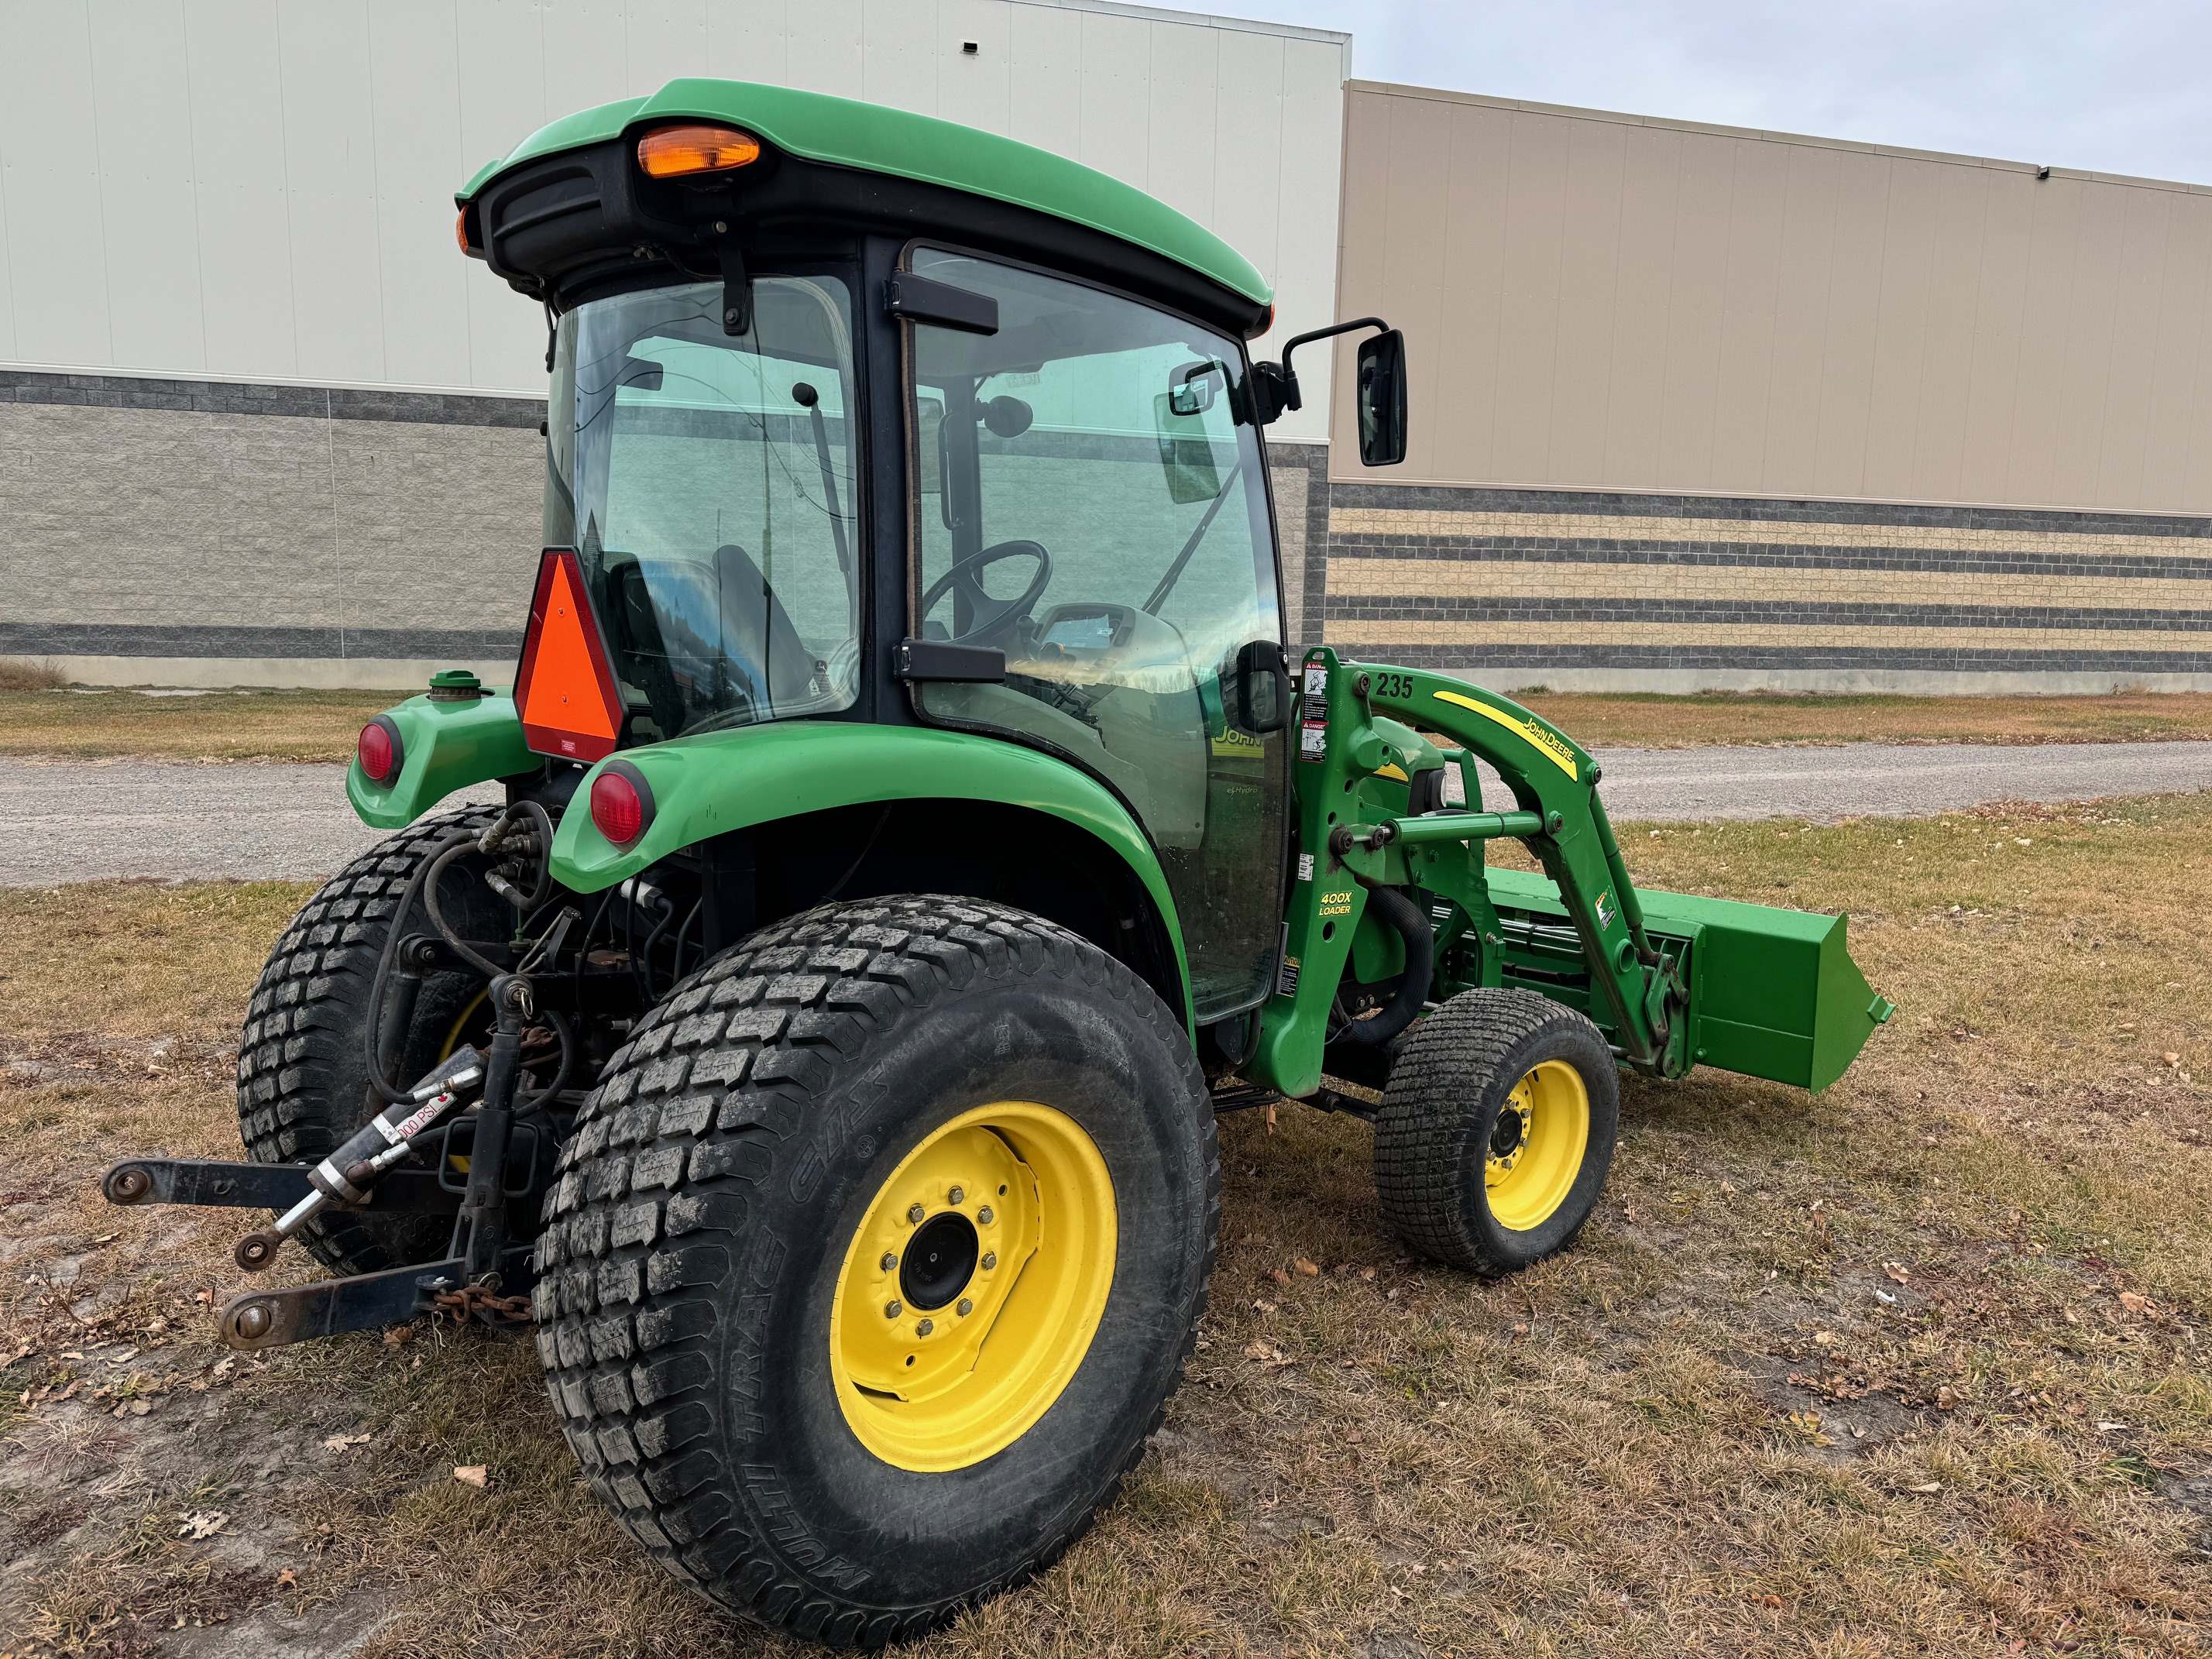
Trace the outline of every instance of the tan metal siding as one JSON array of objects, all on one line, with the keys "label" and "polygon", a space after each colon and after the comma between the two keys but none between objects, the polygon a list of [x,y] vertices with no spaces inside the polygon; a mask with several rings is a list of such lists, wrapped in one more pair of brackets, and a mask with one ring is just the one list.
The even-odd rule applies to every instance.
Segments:
[{"label": "tan metal siding", "polygon": [[1710,127],[1357,82],[1348,85],[1339,302],[1342,315],[1379,313],[1406,330],[1412,355],[1413,434],[1406,465],[1370,476],[1357,464],[1349,398],[1333,410],[1334,477],[1388,483],[1584,488],[2206,514],[2212,501],[2212,189],[2057,169],[2045,181],[2023,164]]}]

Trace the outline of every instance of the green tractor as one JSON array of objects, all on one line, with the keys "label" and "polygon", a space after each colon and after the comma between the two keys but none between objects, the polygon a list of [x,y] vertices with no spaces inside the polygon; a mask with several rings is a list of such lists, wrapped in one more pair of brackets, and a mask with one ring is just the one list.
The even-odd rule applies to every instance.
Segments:
[{"label": "green tractor", "polygon": [[[1404,455],[1403,340],[1373,318],[1291,339],[1275,364],[1247,355],[1273,316],[1267,284],[1222,241],[1148,196],[1057,156],[938,120],[772,87],[688,79],[547,126],[459,192],[463,250],[545,309],[550,387],[541,562],[513,695],[451,672],[364,729],[347,790],[362,819],[397,832],[325,885],[276,945],[252,1000],[238,1066],[245,1162],[129,1159],[105,1176],[112,1201],[230,1204],[278,1212],[237,1250],[253,1271],[294,1237],[335,1277],[240,1294],[220,1314],[225,1340],[246,1350],[435,1314],[533,1331],[557,1415],[592,1485],[647,1551],[722,1606],[830,1643],[908,1638],[1052,1564],[1112,1496],[1161,1420],[1205,1304],[1221,1201],[1216,1114],[1288,1097],[1371,1118],[1381,1221],[1413,1251],[1474,1273],[1510,1273],[1565,1247],[1590,1215],[1615,1146],[1620,1069],[1676,1079],[1698,1063],[1818,1090],[1838,1077],[1888,1011],[1850,961],[1841,919],[1636,890],[1580,746],[1512,702],[1440,674],[1285,651],[1278,539],[1262,429],[1301,398],[1292,355],[1328,336],[1355,335],[1358,445],[1370,465]],[[496,782],[501,805],[427,816],[453,793]],[[1510,837],[1544,872],[1486,867],[1485,846]]]}]

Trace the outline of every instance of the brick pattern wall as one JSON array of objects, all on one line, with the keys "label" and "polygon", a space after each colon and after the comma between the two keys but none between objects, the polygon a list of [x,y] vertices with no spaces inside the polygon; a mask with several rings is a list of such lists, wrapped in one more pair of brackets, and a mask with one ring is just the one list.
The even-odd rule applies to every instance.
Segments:
[{"label": "brick pattern wall", "polygon": [[1330,493],[1323,637],[1345,653],[1496,677],[1551,669],[1769,673],[2059,673],[2129,678],[2212,673],[2212,520],[2148,515],[1583,492],[1336,484]]},{"label": "brick pattern wall", "polygon": [[[1323,444],[1269,445],[1291,643],[1445,670],[1496,684],[1900,685],[1957,690],[1997,677],[2026,686],[2212,684],[2212,520],[2169,516],[1572,491],[1331,483]],[[0,371],[0,518],[10,536],[0,599],[0,655],[317,660],[512,657],[534,567],[542,475],[541,404],[529,400],[33,374]]]}]

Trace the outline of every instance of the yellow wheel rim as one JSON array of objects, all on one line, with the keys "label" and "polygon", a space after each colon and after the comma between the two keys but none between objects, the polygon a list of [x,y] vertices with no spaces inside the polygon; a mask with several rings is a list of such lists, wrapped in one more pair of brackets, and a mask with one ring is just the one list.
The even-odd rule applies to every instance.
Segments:
[{"label": "yellow wheel rim", "polygon": [[463,1045],[472,1025],[481,1022],[481,1018],[489,1006],[489,990],[488,987],[477,993],[459,1012],[449,1028],[436,1059],[439,1064],[450,1058]]},{"label": "yellow wheel rim", "polygon": [[1501,1109],[1491,1138],[1485,1175],[1487,1200],[1493,1219],[1509,1231],[1527,1231],[1540,1226],[1564,1204],[1582,1168],[1589,1138],[1590,1110],[1587,1088],[1577,1069],[1564,1060],[1542,1060],[1516,1084]]},{"label": "yellow wheel rim", "polygon": [[963,1113],[931,1133],[902,1161],[872,1200],[843,1256],[830,1316],[830,1359],[839,1404],[854,1433],[875,1456],[902,1468],[927,1472],[963,1468],[1000,1452],[1033,1426],[1065,1390],[1087,1352],[1109,1297],[1116,1253],[1117,1218],[1110,1176],[1095,1142],[1070,1116],[1041,1103],[1002,1101]]}]

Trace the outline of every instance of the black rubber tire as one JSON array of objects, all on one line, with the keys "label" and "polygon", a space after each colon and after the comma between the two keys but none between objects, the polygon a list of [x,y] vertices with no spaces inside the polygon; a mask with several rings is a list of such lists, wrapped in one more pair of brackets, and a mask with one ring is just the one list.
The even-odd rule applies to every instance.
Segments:
[{"label": "black rubber tire", "polygon": [[[481,831],[495,814],[478,809],[420,819],[354,860],[312,896],[274,946],[256,984],[240,1037],[236,1074],[241,1139],[250,1158],[263,1164],[315,1162],[338,1146],[381,1108],[369,1095],[362,1028],[370,988],[397,905],[421,863],[457,830]],[[334,1210],[307,1224],[298,1236],[316,1259],[335,1273],[352,1275],[444,1256],[452,1222],[438,1217],[374,1215]],[[434,1066],[454,1022],[484,985],[477,975],[455,971],[425,980],[400,1057],[400,1073],[410,1082]],[[450,918],[490,938],[513,925],[513,914],[489,894],[465,859],[445,875],[439,896]],[[409,930],[429,932],[429,921],[418,904]]]},{"label": "black rubber tire", "polygon": [[[538,1340],[557,1413],[592,1487],[653,1558],[726,1607],[830,1644],[872,1646],[913,1637],[1051,1565],[1113,1496],[1159,1422],[1193,1343],[1213,1261],[1219,1205],[1218,1158],[1210,1100],[1182,1023],[1139,979],[1079,936],[1005,905],[946,896],[901,896],[830,905],[764,929],[701,970],[642,1023],[587,1103],[550,1194],[538,1246]],[[830,1378],[829,1308],[849,1238],[890,1172],[925,1134],[963,1110],[1002,1098],[1048,1103],[1078,1120],[1107,1160],[1118,1218],[1115,1278],[1097,1334],[1066,1389],[1035,1425],[1004,1450],[964,1469],[915,1474],[876,1458],[845,1423]]]},{"label": "black rubber tire", "polygon": [[[1586,1222],[1607,1180],[1619,1133],[1618,1067],[1603,1036],[1585,1015],[1529,990],[1485,988],[1461,992],[1419,1021],[1408,1033],[1394,1063],[1375,1127],[1373,1161],[1382,1218],[1390,1231],[1417,1253],[1442,1263],[1493,1278],[1517,1271],[1566,1247]],[[1528,1072],[1547,1059],[1573,1064],[1588,1091],[1591,1121],[1583,1162],[1565,1200],[1543,1224],[1523,1231],[1504,1228],[1490,1212],[1485,1176],[1491,1135],[1509,1094]]]}]

